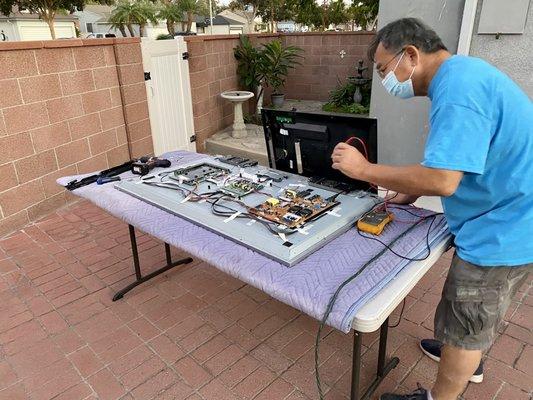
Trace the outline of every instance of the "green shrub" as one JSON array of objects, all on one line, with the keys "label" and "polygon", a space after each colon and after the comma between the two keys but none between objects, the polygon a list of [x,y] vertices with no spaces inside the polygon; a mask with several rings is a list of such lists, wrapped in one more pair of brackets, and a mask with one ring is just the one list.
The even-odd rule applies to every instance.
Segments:
[{"label": "green shrub", "polygon": [[362,95],[362,99],[361,103],[354,103],[353,97],[356,90],[356,85],[350,81],[343,84],[340,81],[335,89],[330,92],[329,102],[322,107],[323,111],[357,114],[368,114],[370,105],[371,81],[360,87],[360,90]]},{"label": "green shrub", "polygon": [[357,114],[368,115],[369,111],[369,107],[364,106],[358,103],[354,103],[347,105],[338,106],[331,102],[327,102],[322,108],[323,111],[330,112]]},{"label": "green shrub", "polygon": [[283,85],[290,70],[300,63],[302,49],[295,46],[285,46],[278,40],[274,40],[259,47],[254,47],[249,38],[245,35],[241,35],[239,45],[234,48],[234,55],[237,62],[237,73],[240,85],[246,89],[255,93],[258,87],[261,87],[260,92],[256,94],[258,99],[262,94],[265,87],[272,87],[275,93]]}]

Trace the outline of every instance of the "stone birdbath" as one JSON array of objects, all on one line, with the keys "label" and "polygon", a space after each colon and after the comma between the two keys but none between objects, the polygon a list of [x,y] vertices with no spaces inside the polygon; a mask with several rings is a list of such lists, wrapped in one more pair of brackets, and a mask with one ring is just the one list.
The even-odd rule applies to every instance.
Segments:
[{"label": "stone birdbath", "polygon": [[226,91],[221,93],[221,97],[234,103],[234,120],[231,133],[231,137],[236,138],[243,138],[247,136],[248,132],[243,118],[242,105],[243,103],[254,96],[254,93],[247,91],[241,91],[235,90],[233,91]]}]

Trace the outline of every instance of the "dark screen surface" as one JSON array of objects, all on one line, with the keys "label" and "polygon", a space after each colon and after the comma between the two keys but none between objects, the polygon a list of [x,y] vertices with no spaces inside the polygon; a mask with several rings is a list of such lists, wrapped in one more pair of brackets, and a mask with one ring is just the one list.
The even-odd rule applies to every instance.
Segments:
[{"label": "dark screen surface", "polygon": [[[365,144],[369,161],[377,163],[377,120],[373,118],[330,113],[314,113],[263,108],[262,117],[270,167],[279,170],[299,174],[310,178],[318,184],[336,188],[340,190],[366,190],[370,188],[368,183],[354,180],[331,168],[331,155],[335,146],[340,142],[344,142],[352,137],[357,137]],[[364,154],[363,144],[356,140],[352,140],[351,144]]]}]

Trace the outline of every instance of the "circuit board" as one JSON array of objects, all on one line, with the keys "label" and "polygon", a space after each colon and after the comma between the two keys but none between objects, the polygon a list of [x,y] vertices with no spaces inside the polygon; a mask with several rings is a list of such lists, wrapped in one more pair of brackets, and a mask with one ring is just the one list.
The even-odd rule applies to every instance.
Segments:
[{"label": "circuit board", "polygon": [[264,202],[253,208],[249,209],[249,213],[270,221],[280,224],[292,229],[300,227],[338,205],[338,201],[324,199],[319,195],[314,195],[308,198],[299,196],[298,193],[289,190],[284,193],[284,196],[277,198],[269,198]]},{"label": "circuit board", "polygon": [[243,178],[238,178],[234,180],[228,180],[220,190],[225,193],[235,197],[240,198],[245,196],[251,193],[256,192],[260,190],[264,187],[261,183],[255,182],[249,179]]},{"label": "circuit board", "polygon": [[169,178],[179,181],[188,186],[196,186],[204,181],[211,180],[215,181],[218,178],[223,177],[231,173],[229,169],[219,166],[207,163],[203,163],[201,164],[179,169],[173,171]]}]

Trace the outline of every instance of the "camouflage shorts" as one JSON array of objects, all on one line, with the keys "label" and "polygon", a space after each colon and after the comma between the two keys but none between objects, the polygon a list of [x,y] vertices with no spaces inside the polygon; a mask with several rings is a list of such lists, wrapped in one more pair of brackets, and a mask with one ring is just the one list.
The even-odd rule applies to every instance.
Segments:
[{"label": "camouflage shorts", "polygon": [[533,269],[533,264],[510,267],[483,267],[472,264],[461,259],[455,253],[443,290],[441,300],[437,308],[434,323],[435,338],[448,345],[469,350],[487,350],[494,341],[499,326],[513,298],[522,284],[527,281],[528,275]]}]

